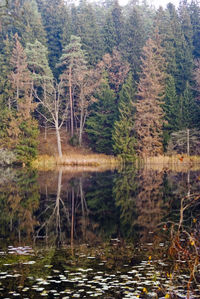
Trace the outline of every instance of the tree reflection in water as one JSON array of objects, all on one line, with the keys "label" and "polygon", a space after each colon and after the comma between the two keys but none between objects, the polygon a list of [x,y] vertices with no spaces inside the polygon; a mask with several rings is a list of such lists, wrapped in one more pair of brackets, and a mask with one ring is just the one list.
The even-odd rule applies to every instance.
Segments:
[{"label": "tree reflection in water", "polygon": [[[142,276],[145,280],[147,267],[157,283],[158,279],[161,290],[157,292],[162,297],[167,292],[165,280],[170,280],[173,287],[179,286],[182,282],[187,285],[188,289],[194,289],[198,283],[199,243],[199,187],[200,181],[198,172],[188,171],[180,173],[167,170],[138,169],[129,166],[118,171],[97,173],[81,172],[66,172],[61,168],[58,172],[37,173],[31,170],[4,171],[0,179],[0,204],[1,212],[0,219],[1,229],[1,249],[9,245],[18,246],[28,245],[37,248],[42,245],[43,258],[39,257],[34,272],[38,276],[39,269],[47,264],[46,273],[50,271],[48,266],[56,267],[65,272],[66,268],[74,269],[79,266],[88,268],[95,267],[97,272],[100,267],[114,275],[121,271],[131,271],[132,275],[141,269]],[[141,281],[134,277],[134,282],[140,286]],[[187,282],[183,277],[183,273],[187,273]],[[94,257],[93,264],[87,257]],[[31,268],[26,268],[27,273],[32,272]],[[24,267],[19,263],[22,272]],[[14,253],[20,254],[16,248]],[[125,263],[129,270],[124,268]],[[160,281],[156,274],[159,273]],[[23,280],[28,275],[23,275]],[[26,284],[25,280],[20,284]]]}]

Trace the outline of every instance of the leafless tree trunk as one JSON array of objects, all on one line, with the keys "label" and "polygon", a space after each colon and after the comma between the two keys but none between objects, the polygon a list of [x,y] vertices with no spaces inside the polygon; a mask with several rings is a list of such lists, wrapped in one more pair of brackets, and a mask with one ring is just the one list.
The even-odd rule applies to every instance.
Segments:
[{"label": "leafless tree trunk", "polygon": [[73,106],[72,91],[72,69],[70,65],[69,70],[69,88],[70,104],[70,113],[71,129],[71,138],[74,134],[74,127],[73,112]]}]

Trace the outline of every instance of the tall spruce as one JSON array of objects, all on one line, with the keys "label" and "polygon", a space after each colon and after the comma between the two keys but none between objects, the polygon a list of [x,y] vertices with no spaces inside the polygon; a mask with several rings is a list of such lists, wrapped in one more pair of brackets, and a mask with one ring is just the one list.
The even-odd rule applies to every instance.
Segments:
[{"label": "tall spruce", "polygon": [[114,144],[113,143],[114,152],[122,158],[126,162],[135,160],[135,150],[136,140],[134,132],[135,109],[134,105],[135,99],[135,90],[132,78],[132,74],[130,73],[120,92],[119,103],[119,120],[115,122],[113,134],[113,138]]},{"label": "tall spruce", "polygon": [[110,10],[108,10],[105,23],[102,31],[104,42],[104,49],[105,53],[107,53],[111,54],[113,50],[114,47],[118,48],[122,41],[122,37],[124,22],[123,23],[122,9],[119,4],[117,0],[115,0]]},{"label": "tall spruce", "polygon": [[89,64],[94,66],[102,57],[103,51],[103,44],[99,28],[97,24],[96,16],[95,11],[92,4],[88,3],[85,1],[81,1],[78,7],[73,6],[72,13],[72,21],[73,19],[72,28],[72,34],[80,37],[81,39],[82,44],[82,48],[86,51],[88,55],[87,59]]},{"label": "tall spruce", "polygon": [[[37,121],[32,119],[32,113],[35,107],[33,103],[32,90],[31,78],[30,71],[28,70],[26,54],[18,38],[18,34],[15,34],[15,44],[12,55],[10,61],[12,69],[10,76],[10,80],[13,92],[13,112],[11,120],[9,124],[8,135],[16,140],[16,142],[14,145],[14,149],[17,154],[19,161],[28,164],[36,156],[37,152],[37,138],[38,134]],[[14,128],[15,133],[12,132]],[[16,107],[16,113],[14,108]]]},{"label": "tall spruce", "polygon": [[[8,12],[6,16],[2,18],[2,34],[5,38],[6,35],[11,36],[17,33],[21,38],[21,42],[24,47],[27,42],[34,42],[37,38],[40,42],[45,43],[46,41],[46,37],[44,29],[42,23],[41,15],[38,9],[36,0],[14,0],[9,2]],[[13,16],[8,19],[9,15]]]},{"label": "tall spruce", "polygon": [[122,37],[121,52],[123,53],[123,57],[129,62],[131,71],[132,71],[134,79],[138,81],[140,69],[141,62],[140,58],[142,49],[145,43],[145,35],[143,22],[142,15],[138,8],[137,7],[133,7],[126,20],[124,27],[123,35]]},{"label": "tall spruce", "polygon": [[138,100],[136,104],[136,109],[135,128],[137,140],[137,154],[144,156],[150,156],[155,155],[162,154],[163,149],[162,140],[163,142],[162,133],[162,129],[164,122],[163,118],[164,114],[163,110],[161,106],[164,94],[165,88],[165,74],[164,69],[165,61],[163,55],[163,50],[161,44],[160,37],[156,31],[154,39],[148,39],[143,49],[142,68],[142,72],[140,80],[138,86]]},{"label": "tall spruce", "polygon": [[24,50],[19,40],[18,34],[16,32],[15,37],[15,44],[10,61],[11,66],[12,70],[10,76],[10,80],[12,87],[14,97],[13,100],[14,101],[18,111],[20,111],[20,105],[27,98],[30,97],[31,82],[30,75],[27,64],[27,58]]},{"label": "tall spruce", "polygon": [[193,42],[193,55],[196,59],[200,57],[200,20],[200,8],[199,4],[197,0],[192,0],[189,7],[189,11],[193,34],[192,40]]},{"label": "tall spruce", "polygon": [[90,141],[91,146],[94,151],[101,153],[112,154],[113,152],[113,142],[112,137],[114,124],[117,119],[116,107],[115,100],[115,96],[114,92],[110,88],[108,82],[105,81],[102,85],[100,91],[96,96],[97,102],[91,106],[91,112],[89,118],[88,116],[86,131],[88,133],[88,137]]},{"label": "tall spruce", "polygon": [[68,33],[69,35],[70,20],[67,8],[63,0],[37,0],[39,9],[40,13],[41,11],[43,25],[46,33],[48,50],[49,52],[49,64],[52,70],[54,75],[58,78],[59,75],[58,70],[56,67],[56,63],[58,63],[60,57],[62,52],[63,44],[69,43],[69,38]]},{"label": "tall spruce", "polygon": [[[177,92],[180,95],[184,90],[186,82],[191,80],[192,76],[192,72],[193,64],[191,44],[190,33],[190,29],[191,24],[188,18],[188,14],[182,13],[182,16],[179,17],[175,8],[174,4],[168,3],[167,9],[169,13],[170,23],[173,34],[173,41],[175,50],[175,54],[176,68],[174,73],[169,73],[174,76]],[[186,22],[186,25],[183,24]]]}]

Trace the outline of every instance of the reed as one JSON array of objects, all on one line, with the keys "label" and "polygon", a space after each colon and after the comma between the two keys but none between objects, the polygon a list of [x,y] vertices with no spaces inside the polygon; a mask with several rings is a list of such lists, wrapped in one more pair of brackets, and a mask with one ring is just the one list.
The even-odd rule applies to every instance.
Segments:
[{"label": "reed", "polygon": [[35,168],[40,169],[52,169],[59,166],[84,166],[97,167],[108,166],[112,168],[112,167],[120,164],[120,159],[117,158],[113,156],[109,156],[101,154],[89,154],[85,155],[79,154],[71,154],[67,155],[63,155],[62,157],[44,155],[38,156],[38,158],[32,162],[32,166]]},{"label": "reed", "polygon": [[174,155],[172,156],[165,156],[147,157],[147,158],[143,160],[143,163],[146,168],[151,168],[158,169],[165,168],[177,171],[182,171],[189,168],[195,170],[196,170],[200,169],[200,156],[196,156],[178,155]]}]

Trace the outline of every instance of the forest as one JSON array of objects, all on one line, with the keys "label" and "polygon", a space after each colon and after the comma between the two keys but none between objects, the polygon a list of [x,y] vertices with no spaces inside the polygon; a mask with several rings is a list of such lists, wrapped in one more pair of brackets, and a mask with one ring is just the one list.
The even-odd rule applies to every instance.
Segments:
[{"label": "forest", "polygon": [[110,0],[91,2],[84,0],[79,2],[59,0],[0,0],[0,155],[27,164],[37,156],[38,138],[41,131],[46,132],[53,128],[57,141],[55,145],[59,158],[63,155],[62,144],[65,140],[61,132],[66,134],[66,138],[73,147],[89,146],[94,152],[120,156],[126,161],[133,161],[137,155],[141,157],[178,154],[199,155],[200,148],[200,5],[197,0],[182,0],[177,8],[170,2],[165,9],[161,7],[156,9],[143,1],[132,0],[125,6],[120,6],[117,0]]}]

